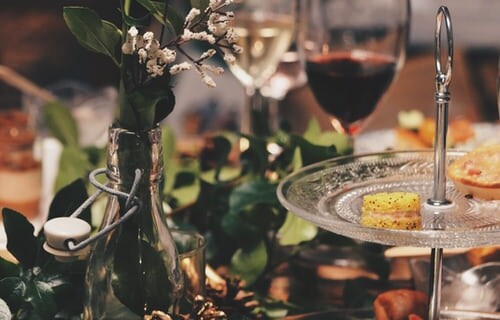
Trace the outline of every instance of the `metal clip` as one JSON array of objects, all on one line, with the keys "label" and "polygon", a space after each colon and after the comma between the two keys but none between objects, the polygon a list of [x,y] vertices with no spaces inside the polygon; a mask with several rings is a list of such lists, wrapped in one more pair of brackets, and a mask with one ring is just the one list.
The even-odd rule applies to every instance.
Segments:
[{"label": "metal clip", "polygon": [[[47,241],[44,245],[44,249],[55,256],[57,260],[66,261],[71,260],[88,252],[88,246],[92,243],[118,227],[122,223],[128,219],[139,210],[142,205],[141,201],[135,196],[138,184],[142,174],[140,169],[136,169],[133,184],[129,193],[113,189],[98,182],[96,176],[106,172],[106,168],[100,168],[92,171],[89,175],[90,183],[96,187],[97,191],[93,194],[68,217],[61,217],[48,220],[44,225],[44,233]],[[91,237],[89,237],[91,228],[86,221],[77,218],[81,213],[97,199],[99,195],[104,192],[116,196],[125,200],[125,212],[120,219],[102,229]]]}]

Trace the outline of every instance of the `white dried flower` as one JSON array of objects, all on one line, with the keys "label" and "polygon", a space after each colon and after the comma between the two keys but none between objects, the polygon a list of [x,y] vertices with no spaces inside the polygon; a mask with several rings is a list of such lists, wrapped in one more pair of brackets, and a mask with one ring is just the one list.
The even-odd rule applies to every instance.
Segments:
[{"label": "white dried flower", "polygon": [[144,47],[144,40],[142,35],[137,35],[136,38],[136,42],[135,44],[136,48],[140,48]]},{"label": "white dried flower", "polygon": [[128,31],[128,35],[132,37],[136,37],[138,34],[138,30],[135,26],[131,26],[133,27],[130,27]]},{"label": "white dried flower", "polygon": [[224,37],[225,38],[227,42],[231,44],[236,42],[238,39],[239,38],[236,32],[233,28],[228,28]]},{"label": "white dried flower", "polygon": [[138,52],[139,62],[140,63],[145,63],[145,62],[147,59],[148,54],[146,50],[143,48],[139,48],[137,54]]},{"label": "white dried flower", "polygon": [[138,31],[133,25],[128,31],[126,35],[126,39],[124,43],[122,45],[122,53],[125,54],[133,54],[136,48],[136,37],[138,33]]},{"label": "white dried flower", "polygon": [[234,64],[236,60],[236,59],[234,55],[229,53],[225,53],[224,56],[223,60],[230,64]]},{"label": "white dried flower", "polygon": [[234,1],[232,0],[210,0],[209,4],[209,8],[212,10],[216,10],[221,8],[222,7],[230,4]]},{"label": "white dried flower", "polygon": [[164,66],[157,64],[156,61],[152,60],[148,60],[146,63],[146,69],[147,71],[153,78],[158,76],[162,76],[163,74],[163,72]]},{"label": "white dried flower", "polygon": [[229,27],[229,23],[231,19],[227,16],[216,12],[212,12],[214,13],[211,13],[207,22],[207,29],[213,34],[217,36],[221,36],[224,35]]},{"label": "white dried flower", "polygon": [[161,52],[159,58],[162,63],[167,64],[174,62],[176,58],[176,51],[168,49],[169,48],[165,48],[161,50]]},{"label": "white dried flower", "polygon": [[153,40],[154,38],[154,33],[150,31],[147,31],[149,32],[144,33],[143,37],[144,41],[149,42]]},{"label": "white dried flower", "polygon": [[232,48],[233,52],[237,54],[239,54],[243,53],[243,48],[241,46],[234,44],[233,43]]},{"label": "white dried flower", "polygon": [[210,49],[206,51],[200,56],[200,60],[204,60],[208,59],[212,57],[216,54],[216,50],[214,49]]},{"label": "white dried flower", "polygon": [[211,72],[217,75],[220,75],[224,73],[224,69],[222,67],[218,67],[211,65],[206,64],[202,64],[200,67],[202,70]]},{"label": "white dried flower", "polygon": [[187,26],[192,22],[195,17],[196,17],[200,14],[200,10],[196,8],[192,8],[188,14],[187,15],[185,19],[185,24],[183,25]]},{"label": "white dried flower", "polygon": [[205,73],[204,72],[200,72],[202,79],[203,82],[208,86],[214,88],[216,87],[216,84],[214,80],[209,76]]},{"label": "white dried flower", "polygon": [[188,41],[193,39],[193,35],[194,33],[188,29],[184,29],[183,33],[180,38],[184,41]]},{"label": "white dried flower", "polygon": [[134,50],[133,44],[131,42],[127,41],[122,44],[122,48],[121,49],[123,54],[125,54],[129,55],[133,54]]},{"label": "white dried flower", "polygon": [[192,65],[190,63],[186,62],[182,62],[182,63],[174,65],[170,68],[169,73],[172,75],[174,75],[186,70],[190,70],[192,67]]},{"label": "white dried flower", "polygon": [[154,39],[148,43],[144,48],[148,51],[148,58],[151,59],[155,59],[159,57],[161,51],[160,48],[160,44],[158,40]]}]

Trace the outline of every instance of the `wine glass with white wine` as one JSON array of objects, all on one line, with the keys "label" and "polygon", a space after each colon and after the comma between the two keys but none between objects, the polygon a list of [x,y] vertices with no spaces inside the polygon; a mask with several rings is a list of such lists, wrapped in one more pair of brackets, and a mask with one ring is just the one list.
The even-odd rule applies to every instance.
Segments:
[{"label": "wine glass with white wine", "polygon": [[229,65],[230,70],[244,87],[247,100],[241,115],[241,132],[248,134],[265,135],[270,134],[270,121],[268,111],[268,105],[261,93],[261,89],[268,79],[274,74],[283,55],[288,49],[292,39],[294,27],[295,1],[289,0],[241,0],[235,2],[230,9],[235,15],[233,27],[238,36],[237,44],[243,48],[243,53],[237,55],[234,63]]}]

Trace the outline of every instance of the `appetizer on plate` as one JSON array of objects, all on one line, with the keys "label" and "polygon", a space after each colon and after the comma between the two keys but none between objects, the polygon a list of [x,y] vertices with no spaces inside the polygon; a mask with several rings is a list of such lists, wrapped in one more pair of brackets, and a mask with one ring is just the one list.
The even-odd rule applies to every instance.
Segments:
[{"label": "appetizer on plate", "polygon": [[465,194],[485,200],[500,200],[500,143],[498,144],[491,144],[478,147],[451,163],[447,170],[448,176],[454,183],[457,190]]},{"label": "appetizer on plate", "polygon": [[367,226],[382,228],[394,229],[413,230],[421,228],[420,201],[420,197],[417,193],[405,192],[383,192],[379,193],[364,195],[363,200],[361,218],[361,224]]},{"label": "appetizer on plate", "polygon": [[[435,120],[432,118],[425,118],[421,112],[417,110],[409,110],[407,111],[401,111],[398,115],[398,126],[395,130],[395,148],[400,150],[409,149],[415,149],[430,148],[433,146],[435,137]],[[464,118],[458,118],[450,120],[448,128],[447,142],[449,146],[453,146],[459,144],[467,142],[475,137],[475,131],[471,122]]]}]

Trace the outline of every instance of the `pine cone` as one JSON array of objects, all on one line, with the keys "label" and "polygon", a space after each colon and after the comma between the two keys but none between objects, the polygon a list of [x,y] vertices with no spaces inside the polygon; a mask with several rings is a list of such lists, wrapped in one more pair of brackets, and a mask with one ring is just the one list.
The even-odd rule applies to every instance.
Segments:
[{"label": "pine cone", "polygon": [[242,290],[242,281],[237,278],[225,278],[226,284],[224,288],[220,290],[212,288],[208,285],[207,290],[207,295],[219,309],[223,311],[230,316],[241,315],[248,315],[259,305],[258,301],[254,300],[254,293]]}]

